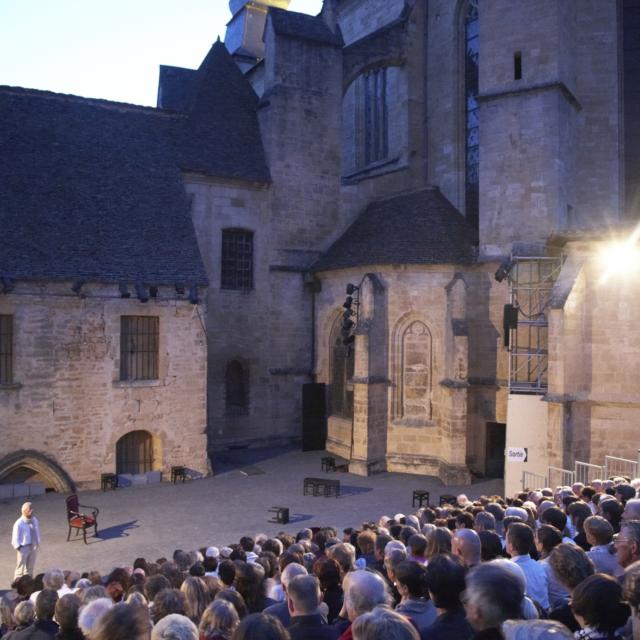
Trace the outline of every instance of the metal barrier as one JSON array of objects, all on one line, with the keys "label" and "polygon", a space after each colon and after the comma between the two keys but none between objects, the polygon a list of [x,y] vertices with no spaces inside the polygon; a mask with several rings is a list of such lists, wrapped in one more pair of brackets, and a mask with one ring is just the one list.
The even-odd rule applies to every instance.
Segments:
[{"label": "metal barrier", "polygon": [[575,464],[575,478],[574,482],[580,482],[587,485],[594,479],[602,479],[604,474],[604,467],[602,466],[584,462],[576,461]]},{"label": "metal barrier", "polygon": [[558,486],[571,486],[575,481],[576,474],[574,470],[570,470],[552,466],[550,466],[548,472],[548,483],[550,488],[554,489]]},{"label": "metal barrier", "polygon": [[604,479],[607,479],[618,476],[625,476],[632,479],[638,477],[638,461],[630,460],[613,456],[605,456],[604,473]]},{"label": "metal barrier", "polygon": [[547,487],[547,477],[543,475],[528,471],[523,471],[522,480],[522,490],[538,490]]}]

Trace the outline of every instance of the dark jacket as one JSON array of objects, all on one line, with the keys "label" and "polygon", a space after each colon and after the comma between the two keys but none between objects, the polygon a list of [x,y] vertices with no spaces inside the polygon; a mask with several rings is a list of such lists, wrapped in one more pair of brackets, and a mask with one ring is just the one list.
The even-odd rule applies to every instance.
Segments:
[{"label": "dark jacket", "polygon": [[447,640],[455,638],[457,640],[469,640],[473,635],[473,631],[467,620],[464,608],[462,606],[451,611],[447,611],[439,615],[431,626],[430,626],[421,633],[421,640]]},{"label": "dark jacket", "polygon": [[52,640],[59,630],[58,624],[51,620],[36,620],[32,625],[12,636],[12,640]]},{"label": "dark jacket", "polygon": [[77,629],[65,630],[60,630],[53,640],[85,640],[85,637],[80,629],[76,628]]},{"label": "dark jacket", "polygon": [[297,616],[291,618],[291,623],[288,630],[292,640],[337,640],[340,634],[337,629],[332,626],[327,625],[320,614],[311,614],[313,615]]},{"label": "dark jacket", "polygon": [[330,624],[336,620],[342,608],[344,596],[342,588],[338,586],[336,589],[327,589],[323,595],[323,601],[328,607],[328,612],[327,619]]},{"label": "dark jacket", "polygon": [[271,615],[278,619],[282,623],[285,628],[288,628],[291,622],[291,619],[286,599],[284,602],[277,603],[270,606],[264,609],[263,613]]}]

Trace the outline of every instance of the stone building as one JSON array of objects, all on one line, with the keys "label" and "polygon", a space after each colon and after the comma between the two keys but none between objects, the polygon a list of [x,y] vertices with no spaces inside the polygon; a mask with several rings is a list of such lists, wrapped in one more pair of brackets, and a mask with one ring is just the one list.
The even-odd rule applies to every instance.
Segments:
[{"label": "stone building", "polygon": [[[351,472],[366,474],[381,470],[436,474],[446,482],[465,483],[475,474],[503,475],[505,446],[529,450],[528,461],[511,468],[543,474],[549,466],[570,467],[575,459],[601,463],[605,454],[635,458],[639,388],[637,277],[624,277],[599,255],[615,239],[633,254],[640,158],[640,53],[640,2],[591,0],[326,0],[318,17],[288,11],[289,0],[233,0],[225,43],[215,42],[197,70],[161,66],[156,110],[143,110],[147,119],[162,122],[188,199],[193,227],[207,277],[207,429],[209,450],[296,441],[316,429],[329,450],[349,459]],[[110,104],[100,108],[132,112],[137,109]]]}]

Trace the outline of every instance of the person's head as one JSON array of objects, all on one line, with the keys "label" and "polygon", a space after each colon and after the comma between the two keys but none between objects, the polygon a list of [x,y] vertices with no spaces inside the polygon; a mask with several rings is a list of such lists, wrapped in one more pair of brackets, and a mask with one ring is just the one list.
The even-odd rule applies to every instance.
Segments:
[{"label": "person's head", "polygon": [[587,578],[572,591],[571,608],[575,618],[582,627],[590,626],[601,632],[611,633],[623,626],[629,618],[629,608],[622,600],[622,588],[617,580],[607,575],[598,573]]},{"label": "person's head", "polygon": [[428,590],[432,601],[438,609],[453,610],[461,606],[461,595],[465,588],[465,581],[467,569],[459,557],[448,554],[440,554],[432,558],[427,566],[426,571]]},{"label": "person's head", "polygon": [[559,507],[551,507],[543,511],[539,519],[542,524],[550,524],[563,533],[567,523],[567,516]]},{"label": "person's head", "polygon": [[254,613],[243,619],[233,632],[232,640],[290,640],[289,634],[280,621],[273,616],[262,613]]},{"label": "person's head", "polygon": [[365,530],[358,534],[357,539],[357,545],[360,551],[364,555],[372,555],[374,551],[375,542],[376,538],[376,534],[370,530]]},{"label": "person's head", "polygon": [[287,593],[287,601],[289,611],[292,617],[310,615],[315,613],[322,600],[322,596],[318,579],[312,575],[299,575],[288,582]]},{"label": "person's head", "polygon": [[13,615],[17,626],[24,627],[31,625],[35,619],[35,606],[31,600],[25,600],[17,603]]},{"label": "person's head", "polygon": [[533,532],[529,526],[523,523],[514,523],[509,527],[506,539],[506,551],[512,557],[529,555],[534,547],[534,543]]},{"label": "person's head", "polygon": [[94,600],[99,599],[107,598],[109,597],[105,588],[101,585],[93,585],[93,586],[86,588],[83,592],[81,596],[82,605],[84,606]]},{"label": "person's head", "polygon": [[583,549],[576,545],[571,543],[561,543],[554,548],[549,556],[549,562],[558,579],[563,586],[571,592],[583,581],[594,573],[594,567],[592,562]]},{"label": "person's head", "polygon": [[480,512],[476,514],[474,521],[474,529],[479,533],[483,531],[496,531],[496,521],[495,516],[491,513],[485,510]]},{"label": "person's head", "polygon": [[49,589],[43,589],[38,595],[36,599],[35,613],[38,620],[52,620],[55,613],[55,608],[58,598],[57,591]]},{"label": "person's head", "polygon": [[223,600],[228,602],[233,605],[241,620],[248,615],[248,609],[243,597],[236,591],[232,589],[223,589],[216,594],[214,601],[219,600]]},{"label": "person's head", "polygon": [[123,602],[115,605],[105,612],[96,623],[90,636],[91,640],[149,640],[151,628],[148,613],[145,608],[135,605],[130,605]]},{"label": "person's head", "polygon": [[64,572],[59,569],[53,569],[46,572],[43,577],[43,585],[45,589],[55,590],[56,591],[62,588],[64,584]]},{"label": "person's head", "polygon": [[55,618],[61,630],[65,631],[69,631],[77,628],[78,622],[78,616],[81,603],[80,599],[74,594],[67,594],[58,599],[55,606]]},{"label": "person's head", "polygon": [[31,518],[33,514],[33,507],[31,502],[24,502],[21,508],[21,515],[26,518]]},{"label": "person's head", "polygon": [[578,501],[569,505],[567,509],[567,513],[571,519],[573,525],[577,532],[582,532],[584,521],[592,515],[591,509],[585,502]]},{"label": "person's head", "polygon": [[384,565],[389,580],[393,582],[395,579],[395,568],[402,562],[408,559],[408,556],[406,551],[399,549],[393,549],[385,554]]},{"label": "person's head", "polygon": [[495,531],[487,530],[483,530],[478,533],[481,545],[481,561],[486,562],[495,559],[501,556],[503,551],[501,539]]},{"label": "person's head", "polygon": [[415,627],[411,624],[407,618],[386,607],[378,606],[370,612],[363,614],[356,619],[352,626],[353,640],[378,640],[383,638],[386,640],[419,640],[420,636]]},{"label": "person's head", "polygon": [[625,483],[616,486],[615,491],[615,497],[620,500],[622,504],[626,504],[630,500],[636,498],[636,489],[629,484]]},{"label": "person's head", "polygon": [[[640,499],[633,498],[626,501],[622,515],[622,522],[626,522],[632,520],[640,520]],[[630,485],[622,485],[627,487]]]},{"label": "person's head", "polygon": [[584,522],[584,529],[588,543],[593,546],[610,544],[613,538],[613,528],[607,520],[600,516],[589,516]]},{"label": "person's head", "polygon": [[337,589],[340,587],[341,579],[341,575],[340,568],[337,562],[333,559],[324,557],[316,561],[313,566],[313,572],[320,582],[320,587],[323,592],[329,589]]},{"label": "person's head", "polygon": [[631,520],[623,523],[621,527],[620,533],[616,536],[615,541],[616,556],[620,565],[625,568],[640,559],[640,520]]},{"label": "person's head", "polygon": [[450,553],[452,546],[452,539],[453,535],[451,531],[445,527],[438,527],[427,535],[427,546],[426,555],[430,560],[434,555],[441,554]]},{"label": "person's head", "polygon": [[339,543],[332,546],[327,550],[327,555],[337,561],[341,568],[343,575],[354,569],[355,565],[356,555],[354,546],[349,543],[343,543]]},{"label": "person's head", "polygon": [[184,615],[176,614],[170,614],[155,624],[151,633],[151,640],[199,640],[198,629],[192,621]]},{"label": "person's head", "polygon": [[370,611],[376,606],[380,604],[386,605],[390,603],[390,596],[385,581],[379,574],[360,570],[350,572],[346,575],[343,583],[344,595],[344,600],[343,609],[341,613],[352,622],[360,615]]},{"label": "person's head", "polygon": [[465,606],[469,623],[476,631],[480,631],[491,628],[499,628],[502,623],[508,619],[520,618],[524,591],[521,581],[498,561],[493,561],[475,566],[466,577]]},{"label": "person's head", "polygon": [[101,618],[109,609],[113,607],[113,601],[109,598],[103,597],[92,600],[80,610],[78,621],[78,625],[85,637],[92,638],[92,634],[98,622]]},{"label": "person's head", "polygon": [[420,559],[425,557],[426,550],[427,546],[427,540],[425,536],[421,534],[413,534],[409,539],[407,545],[411,555],[415,558],[419,558]]},{"label": "person's head", "polygon": [[152,602],[156,595],[163,590],[172,587],[169,581],[163,574],[158,574],[148,578],[145,582],[144,591],[146,597],[149,602]]},{"label": "person's head", "polygon": [[408,598],[414,598],[412,599],[422,598],[427,596],[427,585],[426,568],[422,565],[413,561],[405,560],[397,565],[394,572],[397,589],[403,599]]},{"label": "person's head", "polygon": [[392,541],[392,537],[389,535],[381,533],[376,538],[374,549],[374,555],[377,560],[383,560],[384,558],[385,549],[387,544]]},{"label": "person's head", "polygon": [[455,531],[452,541],[452,554],[460,557],[465,565],[469,568],[481,563],[481,542],[478,533],[474,530],[470,528],[463,528]]},{"label": "person's head", "polygon": [[455,518],[456,525],[456,529],[469,528],[473,528],[474,522],[474,518],[472,514],[466,511],[458,514]]},{"label": "person's head", "polygon": [[34,590],[34,581],[32,576],[26,574],[15,579],[11,585],[12,589],[14,589],[21,598],[29,598]]},{"label": "person's head", "polygon": [[203,581],[197,577],[189,576],[183,583],[180,590],[185,596],[185,615],[195,623],[199,623],[201,617],[203,613],[210,601],[208,591]]},{"label": "person's head", "polygon": [[0,599],[0,625],[3,625],[10,629],[14,627],[15,622],[14,611],[14,601],[7,595],[3,595]]},{"label": "person's head", "polygon": [[562,543],[562,533],[552,525],[544,524],[535,530],[534,538],[537,551],[544,557],[548,556],[556,546]]},{"label": "person's head", "polygon": [[620,525],[624,508],[618,501],[613,498],[605,500],[601,499],[598,504],[598,513],[603,517],[610,522],[615,532],[620,531]]},{"label": "person's head", "polygon": [[199,632],[205,639],[215,635],[221,636],[229,640],[233,631],[239,625],[239,616],[233,605],[229,602],[225,600],[214,600],[207,608],[202,616],[199,628]]},{"label": "person's head", "polygon": [[234,562],[230,560],[224,560],[219,564],[218,571],[218,576],[225,586],[229,587],[233,585],[235,580],[236,572],[236,567]]},{"label": "person's head", "polygon": [[554,620],[538,619],[530,620],[508,620],[503,623],[502,628],[502,633],[505,640],[572,640],[574,637],[573,633],[563,624]]},{"label": "person's head", "polygon": [[154,622],[156,623],[166,616],[175,613],[182,615],[186,615],[186,599],[183,593],[178,589],[165,589],[157,594],[153,601],[153,614]]},{"label": "person's head", "polygon": [[637,561],[626,568],[624,578],[624,598],[631,608],[632,615],[631,617],[633,632],[633,638],[640,638],[640,561]]},{"label": "person's head", "polygon": [[303,565],[296,563],[291,563],[285,567],[281,575],[281,581],[282,587],[286,594],[290,581],[299,576],[303,576],[308,575],[308,571]]}]

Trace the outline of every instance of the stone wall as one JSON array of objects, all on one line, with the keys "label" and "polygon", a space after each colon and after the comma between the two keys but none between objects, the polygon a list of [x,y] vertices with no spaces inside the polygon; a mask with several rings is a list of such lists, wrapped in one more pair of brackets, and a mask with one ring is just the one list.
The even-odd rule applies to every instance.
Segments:
[{"label": "stone wall", "polygon": [[[44,457],[34,462],[36,469],[47,456],[81,488],[99,487],[100,473],[116,471],[116,443],[123,435],[136,430],[148,431],[153,436],[154,468],[168,474],[172,465],[183,465],[203,474],[207,474],[206,435],[206,340],[199,315],[205,312],[203,305],[193,306],[186,300],[177,300],[174,288],[160,287],[158,297],[143,304],[134,297],[121,299],[117,287],[88,283],[83,288],[81,297],[70,292],[71,284],[31,284],[19,282],[14,293],[0,297],[0,314],[13,315],[14,385],[0,388],[0,434],[3,457],[25,450],[35,451]],[[145,381],[120,381],[120,318],[123,314],[159,317],[159,379]]]},{"label": "stone wall", "polygon": [[346,2],[342,2],[339,8],[338,20],[346,46],[376,31],[392,21],[400,17],[405,6],[404,0],[350,0]]}]

